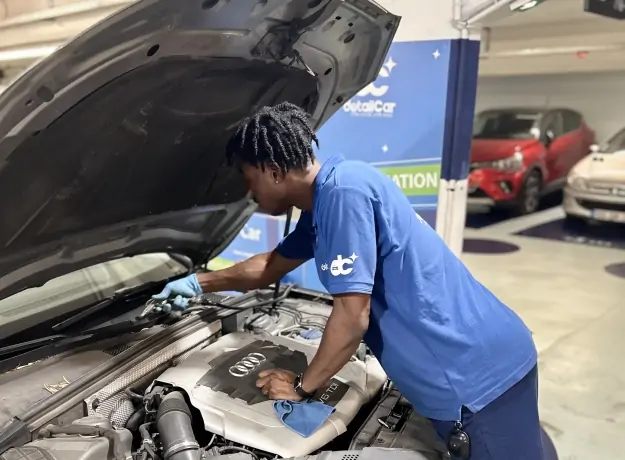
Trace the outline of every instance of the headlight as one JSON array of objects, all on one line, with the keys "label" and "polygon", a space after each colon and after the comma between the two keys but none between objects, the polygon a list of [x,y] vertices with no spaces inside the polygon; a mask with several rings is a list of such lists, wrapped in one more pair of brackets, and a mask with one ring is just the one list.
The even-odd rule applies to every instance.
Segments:
[{"label": "headlight", "polygon": [[567,182],[570,187],[577,190],[581,191],[585,191],[587,188],[586,180],[582,177],[573,175],[569,175],[567,179]]},{"label": "headlight", "polygon": [[523,165],[523,161],[524,157],[522,152],[518,151],[510,157],[499,160],[488,162],[475,163],[472,165],[473,169],[493,169],[505,172],[516,172],[522,169]]}]

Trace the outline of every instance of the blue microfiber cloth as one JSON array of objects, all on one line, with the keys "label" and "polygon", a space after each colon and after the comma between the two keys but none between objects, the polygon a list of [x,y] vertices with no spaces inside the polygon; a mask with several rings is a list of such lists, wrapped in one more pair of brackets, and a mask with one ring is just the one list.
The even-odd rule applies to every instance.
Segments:
[{"label": "blue microfiber cloth", "polygon": [[274,401],[273,406],[279,418],[284,425],[296,433],[306,438],[312,435],[315,431],[319,429],[327,419],[336,409],[317,401],[303,402],[297,402],[282,400],[278,401]]},{"label": "blue microfiber cloth", "polygon": [[308,329],[300,332],[300,336],[305,339],[309,340],[313,340],[321,338],[323,334],[322,333],[321,331],[314,329]]}]

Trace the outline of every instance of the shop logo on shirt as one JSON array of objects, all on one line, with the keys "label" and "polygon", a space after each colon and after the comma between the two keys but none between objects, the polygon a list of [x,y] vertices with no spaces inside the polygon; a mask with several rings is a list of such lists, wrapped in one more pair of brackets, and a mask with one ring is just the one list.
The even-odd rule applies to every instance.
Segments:
[{"label": "shop logo on shirt", "polygon": [[352,266],[358,257],[354,252],[350,257],[345,258],[344,259],[342,255],[338,255],[336,259],[332,261],[330,267],[330,271],[333,276],[348,275],[354,270]]}]

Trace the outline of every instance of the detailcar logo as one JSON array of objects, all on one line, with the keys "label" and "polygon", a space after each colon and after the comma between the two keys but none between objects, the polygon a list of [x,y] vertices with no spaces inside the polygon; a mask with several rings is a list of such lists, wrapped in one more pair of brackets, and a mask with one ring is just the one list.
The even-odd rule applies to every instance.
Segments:
[{"label": "detailcar logo", "polygon": [[240,235],[242,239],[253,241],[260,241],[262,233],[260,229],[245,225],[243,229],[240,231]]},{"label": "detailcar logo", "polygon": [[[371,83],[356,94],[357,98],[363,98],[372,97],[367,100],[352,99],[345,103],[343,107],[344,111],[354,116],[375,116],[392,117],[397,104],[396,102],[383,100],[381,98],[386,95],[389,89],[389,85],[385,83],[391,75],[393,70],[397,64],[390,56],[381,68],[376,81]],[[381,81],[381,85],[377,83]]]},{"label": "detailcar logo", "polygon": [[354,252],[350,257],[344,259],[342,255],[338,255],[336,259],[332,261],[330,267],[330,271],[333,276],[346,275],[350,274],[353,270],[352,266],[358,257]]}]

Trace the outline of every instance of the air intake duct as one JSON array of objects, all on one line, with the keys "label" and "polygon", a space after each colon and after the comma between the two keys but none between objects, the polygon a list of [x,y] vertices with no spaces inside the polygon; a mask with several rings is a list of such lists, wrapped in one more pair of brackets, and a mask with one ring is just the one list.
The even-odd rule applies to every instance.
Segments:
[{"label": "air intake duct", "polygon": [[161,438],[163,447],[163,454],[164,460],[200,460],[200,447],[195,438],[192,428],[192,415],[182,393],[177,390],[166,395],[163,399],[159,407],[157,414],[157,428]]}]

